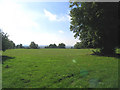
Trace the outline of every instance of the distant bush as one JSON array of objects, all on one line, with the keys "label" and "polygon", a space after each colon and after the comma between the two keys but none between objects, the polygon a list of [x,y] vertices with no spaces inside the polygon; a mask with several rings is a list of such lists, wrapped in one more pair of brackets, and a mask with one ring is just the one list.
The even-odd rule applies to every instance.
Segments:
[{"label": "distant bush", "polygon": [[44,47],[47,48],[65,48],[65,44],[64,43],[60,43],[58,46],[55,44],[49,44],[51,45]]},{"label": "distant bush", "polygon": [[15,47],[17,48],[26,48],[21,44],[20,44]]},{"label": "distant bush", "polygon": [[38,44],[35,44],[35,42],[31,42],[29,46],[31,49],[38,49]]},{"label": "distant bush", "polygon": [[58,46],[58,48],[65,48],[65,44],[64,43],[60,43]]}]

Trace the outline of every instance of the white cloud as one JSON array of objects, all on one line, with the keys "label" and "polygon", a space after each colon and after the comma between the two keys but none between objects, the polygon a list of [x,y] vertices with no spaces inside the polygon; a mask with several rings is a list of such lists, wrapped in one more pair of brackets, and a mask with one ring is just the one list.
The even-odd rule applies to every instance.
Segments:
[{"label": "white cloud", "polygon": [[64,32],[61,30],[58,31],[58,32],[63,34]]},{"label": "white cloud", "polygon": [[66,15],[69,21],[71,21],[72,16],[71,18],[70,13],[70,9],[67,10],[67,15]]},{"label": "white cloud", "polygon": [[69,19],[68,15],[64,15],[64,17],[62,14],[62,16],[54,14],[49,11],[45,9],[44,8],[44,13],[46,17],[49,17],[47,18],[51,21],[59,21],[57,22],[64,21],[68,21]]},{"label": "white cloud", "polygon": [[73,18],[69,15],[67,15],[69,21],[71,21],[71,18]]},{"label": "white cloud", "polygon": [[55,14],[53,14],[45,9],[44,10],[45,16],[46,16],[50,19],[48,20],[54,21],[58,20],[57,19]]}]

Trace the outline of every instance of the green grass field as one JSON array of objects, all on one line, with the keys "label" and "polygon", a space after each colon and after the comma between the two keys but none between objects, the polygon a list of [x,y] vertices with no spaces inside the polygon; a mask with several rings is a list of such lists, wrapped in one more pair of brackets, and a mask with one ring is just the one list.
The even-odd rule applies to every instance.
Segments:
[{"label": "green grass field", "polygon": [[118,58],[113,57],[109,57],[90,55],[92,53],[91,49],[11,49],[13,50],[8,50],[4,52],[3,53],[2,75],[2,84],[3,88],[113,88],[118,87]]}]

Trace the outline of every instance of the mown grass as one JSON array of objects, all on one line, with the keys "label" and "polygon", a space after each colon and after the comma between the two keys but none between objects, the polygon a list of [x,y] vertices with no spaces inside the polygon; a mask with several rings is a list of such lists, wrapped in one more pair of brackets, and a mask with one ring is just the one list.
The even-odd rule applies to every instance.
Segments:
[{"label": "mown grass", "polygon": [[3,88],[114,88],[118,87],[118,58],[112,57],[108,57],[91,55],[92,53],[91,49],[15,49],[11,50],[7,50],[6,52],[3,52],[3,59],[6,59],[3,61],[2,70],[2,78],[3,82],[2,83]]}]

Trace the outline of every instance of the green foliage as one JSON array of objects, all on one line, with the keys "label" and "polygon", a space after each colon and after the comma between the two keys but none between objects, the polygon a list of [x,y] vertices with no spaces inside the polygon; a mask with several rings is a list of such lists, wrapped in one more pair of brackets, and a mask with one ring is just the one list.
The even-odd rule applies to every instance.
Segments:
[{"label": "green foliage", "polygon": [[57,45],[55,44],[49,44],[51,45],[44,47],[47,48],[57,48]]},{"label": "green foliage", "polygon": [[38,44],[35,44],[35,42],[31,42],[29,47],[32,49],[38,49]]},{"label": "green foliage", "polygon": [[65,44],[64,43],[60,43],[58,46],[55,44],[49,44],[51,45],[44,47],[47,48],[65,48]]},{"label": "green foliage", "polygon": [[7,33],[5,33],[0,30],[0,37],[2,40],[2,45],[0,41],[0,43],[2,46],[2,51],[5,51],[7,49],[11,49],[15,48],[15,43],[9,39]]},{"label": "green foliage", "polygon": [[22,44],[18,45],[17,44],[16,48],[24,48]]},{"label": "green foliage", "polygon": [[60,43],[58,46],[58,48],[65,48],[65,44],[64,43]]},{"label": "green foliage", "polygon": [[51,44],[50,43],[49,48],[57,48],[57,45],[55,44]]},{"label": "green foliage", "polygon": [[80,42],[77,42],[74,46],[75,49],[81,49]]},{"label": "green foliage", "polygon": [[82,3],[75,2],[71,2],[70,4],[71,12],[70,10],[71,21],[70,30],[74,32],[72,33],[75,33],[74,37],[76,38],[79,37],[79,38],[85,47],[101,48],[101,53],[106,54],[113,54],[115,52],[115,48],[119,46],[119,41],[118,39],[119,35],[118,28],[118,3],[108,2],[109,3],[105,2],[80,2]]},{"label": "green foliage", "polygon": [[87,48],[82,44],[84,43],[78,42],[74,45],[75,50],[76,49],[78,49]]},{"label": "green foliage", "polygon": [[[4,63],[2,66],[2,87],[5,88],[118,88],[118,60],[120,59],[113,57],[107,57],[91,55],[93,49],[17,49],[11,50],[13,49],[9,50],[5,51],[7,52],[3,52],[3,56],[10,56],[6,58],[5,59]],[[76,63],[73,62],[74,59]]]}]

